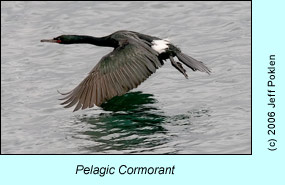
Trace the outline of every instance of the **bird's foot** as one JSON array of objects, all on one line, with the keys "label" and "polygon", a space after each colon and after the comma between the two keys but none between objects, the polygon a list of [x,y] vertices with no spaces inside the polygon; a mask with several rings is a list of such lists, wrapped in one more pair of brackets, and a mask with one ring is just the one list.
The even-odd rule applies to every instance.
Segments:
[{"label": "bird's foot", "polygon": [[180,62],[178,62],[174,61],[173,57],[171,55],[170,58],[169,58],[171,62],[172,65],[185,76],[186,79],[188,79],[188,75],[186,74],[186,70],[185,70]]}]

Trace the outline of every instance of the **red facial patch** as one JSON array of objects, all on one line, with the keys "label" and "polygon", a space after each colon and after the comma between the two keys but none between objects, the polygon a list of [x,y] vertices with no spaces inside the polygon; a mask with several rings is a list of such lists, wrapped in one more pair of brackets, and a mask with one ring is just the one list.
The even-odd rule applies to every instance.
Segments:
[{"label": "red facial patch", "polygon": [[58,40],[55,42],[60,43],[61,43],[61,40]]}]

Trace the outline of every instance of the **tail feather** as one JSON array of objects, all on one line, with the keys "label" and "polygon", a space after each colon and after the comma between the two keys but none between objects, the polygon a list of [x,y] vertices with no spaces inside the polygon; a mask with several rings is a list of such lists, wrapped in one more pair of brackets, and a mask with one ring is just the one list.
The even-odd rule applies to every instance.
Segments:
[{"label": "tail feather", "polygon": [[177,58],[183,63],[193,70],[194,71],[199,70],[197,71],[205,72],[209,74],[210,74],[211,71],[205,66],[202,62],[195,59],[183,53],[179,52],[177,53],[176,54]]}]

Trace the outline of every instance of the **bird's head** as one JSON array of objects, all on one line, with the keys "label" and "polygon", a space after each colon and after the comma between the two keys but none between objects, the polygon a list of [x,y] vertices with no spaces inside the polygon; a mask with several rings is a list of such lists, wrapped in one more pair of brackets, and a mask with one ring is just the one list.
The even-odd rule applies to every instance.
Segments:
[{"label": "bird's head", "polygon": [[56,37],[52,39],[44,39],[40,41],[43,42],[49,42],[53,43],[66,44],[73,44],[78,38],[76,36],[72,35],[62,35],[57,37]]}]

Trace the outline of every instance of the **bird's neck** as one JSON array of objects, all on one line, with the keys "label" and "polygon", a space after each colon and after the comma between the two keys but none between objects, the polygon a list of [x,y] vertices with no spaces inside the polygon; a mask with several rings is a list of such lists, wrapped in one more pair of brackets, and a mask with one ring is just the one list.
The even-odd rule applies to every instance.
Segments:
[{"label": "bird's neck", "polygon": [[74,35],[71,44],[90,44],[98,46],[109,47],[116,47],[117,43],[109,37],[108,36],[104,37],[97,37],[81,35]]}]

